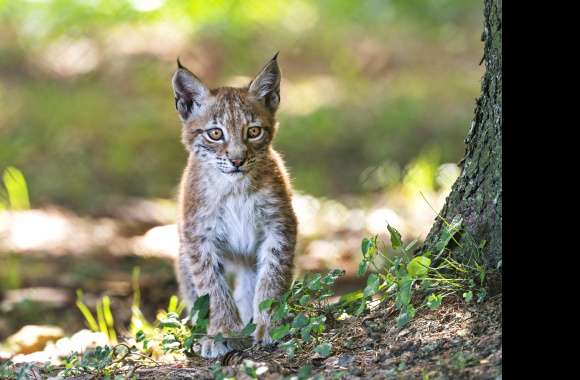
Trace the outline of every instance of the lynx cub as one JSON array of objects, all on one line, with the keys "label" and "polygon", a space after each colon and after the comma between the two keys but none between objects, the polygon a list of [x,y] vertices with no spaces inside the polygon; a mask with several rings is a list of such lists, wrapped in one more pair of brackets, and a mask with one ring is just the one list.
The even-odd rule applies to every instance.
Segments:
[{"label": "lynx cub", "polygon": [[[238,331],[251,321],[257,325],[253,338],[256,343],[271,343],[269,313],[259,311],[258,306],[264,299],[277,297],[287,290],[292,275],[293,259],[297,230],[297,222],[291,203],[291,188],[283,161],[271,145],[277,126],[275,115],[280,99],[280,74],[276,54],[247,87],[209,89],[192,73],[179,63],[172,81],[176,105],[182,124],[182,141],[189,154],[188,162],[182,177],[179,200],[179,228],[180,249],[177,264],[177,274],[181,297],[187,301],[190,308],[198,295],[210,294],[210,312],[209,335]],[[227,343],[216,343],[209,338],[202,342],[201,355],[207,358],[219,357],[233,348]],[[224,276],[226,271],[236,275],[235,290],[231,293]]]}]

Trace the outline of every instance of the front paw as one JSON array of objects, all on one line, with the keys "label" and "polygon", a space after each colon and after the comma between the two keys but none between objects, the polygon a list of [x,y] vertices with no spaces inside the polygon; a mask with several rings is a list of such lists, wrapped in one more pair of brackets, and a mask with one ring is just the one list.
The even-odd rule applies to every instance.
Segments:
[{"label": "front paw", "polygon": [[255,344],[268,345],[272,344],[273,340],[270,335],[270,324],[268,323],[260,323],[256,325],[256,329],[253,335],[254,341]]},{"label": "front paw", "polygon": [[214,338],[205,337],[200,340],[201,349],[200,354],[203,358],[210,359],[220,357],[233,350],[224,342],[215,342]]}]

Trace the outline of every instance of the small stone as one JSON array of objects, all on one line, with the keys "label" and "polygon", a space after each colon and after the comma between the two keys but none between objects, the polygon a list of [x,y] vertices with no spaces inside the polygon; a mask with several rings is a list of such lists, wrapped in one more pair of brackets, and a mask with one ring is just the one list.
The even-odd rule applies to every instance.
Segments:
[{"label": "small stone", "polygon": [[354,360],[354,356],[346,354],[342,354],[338,359],[338,365],[342,367],[345,367],[350,365]]},{"label": "small stone", "polygon": [[400,333],[399,331],[398,337],[402,337],[406,335],[410,332],[408,329],[406,329],[402,330]]},{"label": "small stone", "polygon": [[64,336],[64,332],[60,327],[44,325],[28,325],[21,328],[19,331],[7,338],[6,342],[12,349],[15,354],[29,354],[43,349],[48,342],[56,340]]},{"label": "small stone", "polygon": [[356,367],[352,369],[351,368],[350,372],[352,375],[357,376],[362,376],[364,373],[361,368]]}]

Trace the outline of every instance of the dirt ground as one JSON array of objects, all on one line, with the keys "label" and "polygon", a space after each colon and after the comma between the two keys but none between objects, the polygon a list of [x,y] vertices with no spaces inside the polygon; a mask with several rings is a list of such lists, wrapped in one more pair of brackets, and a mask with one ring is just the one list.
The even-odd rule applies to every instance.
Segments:
[{"label": "dirt ground", "polygon": [[[319,376],[325,379],[502,379],[502,296],[498,295],[479,305],[468,305],[455,301],[445,303],[439,310],[433,311],[426,309],[419,311],[413,321],[403,328],[398,328],[394,321],[395,311],[391,308],[379,308],[367,316],[344,321],[326,333],[325,340],[333,343],[333,351],[330,357],[324,358],[298,353],[293,360],[288,360],[286,353],[275,347],[265,348],[255,347],[233,353],[221,359],[222,372],[225,376],[240,379],[250,379],[245,370],[244,359],[251,359],[257,368],[262,367],[258,379],[278,379],[296,376],[301,367],[311,366],[309,378]],[[129,376],[135,375],[138,379],[213,379],[212,366],[216,362],[196,358],[187,363],[135,369]]]},{"label": "dirt ground", "polygon": [[[368,315],[339,322],[325,334],[323,340],[332,342],[333,350],[330,357],[324,359],[310,354],[313,350],[307,350],[290,361],[284,351],[275,347],[254,347],[226,356],[222,362],[224,375],[239,379],[250,378],[244,371],[244,359],[252,359],[263,372],[259,379],[276,379],[295,375],[306,366],[311,366],[310,376],[320,375],[328,379],[391,379],[501,379],[502,363],[502,298],[500,294],[481,304],[466,305],[463,301],[447,300],[439,310],[420,309],[412,322],[401,330],[395,323],[396,311],[388,307],[379,307]],[[173,289],[172,266],[159,260],[129,261],[106,267],[116,269],[107,271],[109,282],[125,284],[118,294],[111,294],[115,310],[128,310],[131,297],[130,278],[126,278],[134,265],[139,264],[142,270],[141,287],[143,299],[157,306],[165,304],[168,289]],[[21,315],[44,315],[53,314],[63,322],[63,309],[72,310],[69,323],[65,324],[74,331],[82,326],[82,321],[77,310],[70,306],[74,301],[72,288],[83,287],[88,297],[91,293],[100,294],[101,290],[99,285],[103,283],[101,273],[84,273],[78,278],[57,277],[49,284],[55,288],[66,290],[69,295],[68,300],[54,309]],[[134,369],[132,374],[142,379],[209,379],[214,377],[211,367],[216,362],[195,358],[186,363]],[[33,261],[19,264],[31,270],[37,267],[47,274],[46,263]],[[0,320],[33,323],[37,321],[23,321],[16,309]],[[28,278],[35,274],[31,272],[21,279],[25,286],[47,285],[46,281],[37,283]],[[74,261],[63,259],[53,259],[54,266],[62,268],[73,265]],[[115,314],[120,324],[124,325],[129,316]],[[342,284],[343,291],[348,291],[360,284]],[[78,273],[76,266],[67,272]],[[153,308],[145,313],[155,315]]]}]

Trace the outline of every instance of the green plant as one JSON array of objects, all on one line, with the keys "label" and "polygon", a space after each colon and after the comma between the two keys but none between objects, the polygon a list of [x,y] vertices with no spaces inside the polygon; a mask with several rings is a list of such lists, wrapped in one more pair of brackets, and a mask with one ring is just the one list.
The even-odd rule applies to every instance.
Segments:
[{"label": "green plant", "polygon": [[117,335],[115,329],[113,315],[111,311],[110,300],[109,296],[103,296],[100,301],[97,301],[96,310],[97,320],[93,315],[88,306],[84,303],[82,290],[78,289],[77,294],[76,306],[77,306],[83,315],[88,326],[92,331],[104,333],[112,344],[117,344]]},{"label": "green plant", "polygon": [[58,377],[65,377],[89,375],[93,378],[103,378],[108,379],[122,373],[124,378],[132,378],[131,373],[139,366],[150,364],[160,365],[155,360],[141,353],[137,347],[124,344],[118,344],[114,346],[98,346],[83,353],[73,352],[66,357],[63,364],[64,368],[58,373]]},{"label": "green plant", "polygon": [[[382,302],[393,300],[399,313],[396,319],[397,324],[401,327],[405,325],[415,316],[417,309],[425,307],[436,309],[441,305],[444,298],[453,294],[462,294],[466,302],[470,302],[474,294],[478,294],[478,302],[482,302],[486,295],[484,287],[485,271],[480,262],[482,244],[468,247],[473,252],[469,260],[457,261],[449,248],[451,242],[461,246],[455,237],[462,232],[462,219],[456,216],[451,223],[444,221],[444,230],[435,245],[435,258],[429,250],[413,256],[412,249],[416,243],[416,239],[405,246],[398,230],[391,225],[387,225],[392,249],[395,253],[389,255],[385,249],[380,249],[377,236],[363,239],[362,246],[363,258],[359,266],[357,275],[364,276],[370,265],[377,271],[369,275],[366,286],[355,314],[361,314],[373,297]],[[386,263],[381,268],[375,263],[378,256]],[[413,302],[414,295],[420,301]],[[466,241],[472,244],[472,239]]]},{"label": "green plant", "polygon": [[7,360],[7,361],[0,363],[0,378],[5,379],[12,379],[16,378],[16,373],[14,368],[14,364],[11,360]]},{"label": "green plant", "polygon": [[51,363],[47,362],[41,366],[36,364],[28,363],[20,365],[18,368],[15,363],[10,360],[8,360],[0,363],[0,379],[4,379],[25,380],[32,378],[37,378],[37,374],[41,375],[41,377],[44,378],[42,375],[47,375],[51,373],[54,369]]},{"label": "green plant", "polygon": [[131,308],[131,317],[129,330],[130,334],[135,335],[139,332],[142,334],[150,334],[153,328],[153,327],[147,320],[143,314],[140,308],[141,298],[141,294],[139,282],[140,282],[140,267],[136,266],[132,269],[131,285],[132,283],[133,298]]},{"label": "green plant", "polygon": [[279,341],[287,337],[291,337],[280,346],[287,351],[289,356],[293,357],[297,351],[302,349],[307,345],[322,357],[328,357],[332,351],[332,344],[322,340],[322,335],[326,329],[328,324],[337,320],[343,310],[341,303],[330,303],[329,298],[335,295],[333,287],[338,278],[344,275],[344,270],[335,269],[323,276],[319,273],[305,276],[303,280],[295,280],[289,290],[278,299],[267,299],[259,305],[260,311],[269,311],[273,322],[279,325],[269,333],[274,341]]},{"label": "green plant", "polygon": [[218,342],[226,340],[247,340],[256,328],[255,324],[249,322],[240,332],[230,334],[226,336],[222,334],[212,335],[207,335],[207,329],[209,322],[209,295],[204,295],[197,298],[188,316],[180,319],[180,315],[184,309],[184,306],[180,306],[177,297],[173,296],[167,312],[163,312],[158,315],[159,325],[161,332],[162,339],[161,344],[164,352],[179,352],[188,355],[194,355],[194,344],[202,338],[208,338]]},{"label": "green plant", "polygon": [[75,351],[65,358],[64,365],[65,368],[59,373],[59,376],[69,377],[70,376],[76,376],[86,374],[90,374],[104,376],[109,376],[114,373],[113,362],[114,364],[113,357],[114,350],[109,346],[98,346],[93,350],[87,351],[82,356]]},{"label": "green plant", "polygon": [[2,178],[4,187],[0,186],[0,210],[6,209],[15,210],[25,210],[30,208],[29,194],[26,179],[21,171],[14,167],[7,167],[3,172]]}]

